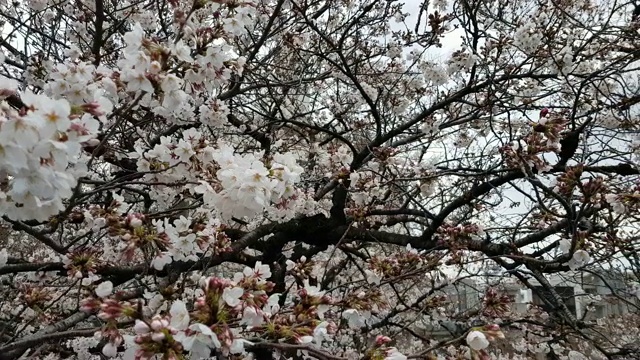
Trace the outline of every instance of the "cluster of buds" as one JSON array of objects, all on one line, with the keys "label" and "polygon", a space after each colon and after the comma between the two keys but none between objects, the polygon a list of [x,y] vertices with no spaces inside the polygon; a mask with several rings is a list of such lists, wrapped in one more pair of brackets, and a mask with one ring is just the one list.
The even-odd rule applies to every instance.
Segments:
[{"label": "cluster of buds", "polygon": [[332,299],[316,288],[311,286],[298,290],[298,299],[290,313],[279,313],[272,317],[267,319],[265,323],[252,329],[264,337],[264,338],[276,340],[282,339],[296,343],[307,343],[311,341],[321,333],[327,334],[331,332],[335,332],[335,324],[328,322],[324,322],[320,320],[322,314],[328,310],[330,305],[333,303]]},{"label": "cluster of buds", "polygon": [[369,268],[378,274],[380,274],[382,278],[394,278],[410,272],[418,268],[425,260],[423,255],[415,253],[409,252],[408,253],[396,254],[386,257],[373,256],[369,261]]},{"label": "cluster of buds", "polygon": [[445,265],[450,266],[454,265],[461,266],[467,262],[466,257],[466,253],[463,247],[454,245],[451,245],[448,250],[449,251],[448,256],[445,262]]},{"label": "cluster of buds", "polygon": [[509,167],[518,168],[525,166],[531,169],[543,172],[550,168],[550,165],[544,160],[537,155],[547,152],[554,152],[559,150],[558,144],[550,143],[541,135],[537,133],[532,133],[524,138],[520,141],[515,141],[500,148],[499,151],[503,156],[504,160]]},{"label": "cluster of buds", "polygon": [[125,259],[132,259],[138,249],[152,253],[155,249],[166,250],[171,247],[169,237],[166,233],[158,234],[153,227],[141,226],[132,231],[121,228],[120,239],[128,243],[122,254]]},{"label": "cluster of buds", "polygon": [[[78,107],[73,107],[71,112],[81,113],[87,113],[97,117],[104,116],[105,114],[104,109],[96,100],[91,102],[82,104]],[[88,135],[89,131],[80,124],[72,125],[73,130],[77,131],[80,135]],[[99,142],[98,140],[96,144],[97,139],[93,139],[86,145],[92,145],[96,146]]]},{"label": "cluster of buds", "polygon": [[579,183],[581,185],[581,177],[583,173],[583,165],[577,165],[575,166],[567,167],[565,172],[560,174],[556,179],[557,180],[556,187],[556,191],[565,197],[571,197]]},{"label": "cluster of buds", "polygon": [[375,176],[376,175],[372,172],[359,171],[361,172],[351,172],[349,175],[350,183],[350,187],[355,191],[369,191],[372,187],[376,186]]},{"label": "cluster of buds", "polygon": [[102,351],[105,356],[111,357],[115,357],[117,354],[117,348],[122,344],[124,340],[116,324],[115,323],[111,323],[106,326],[100,331],[102,338],[107,340],[107,342],[103,347]]},{"label": "cluster of buds", "polygon": [[287,273],[297,278],[302,280],[307,279],[311,276],[315,263],[313,260],[309,260],[304,256],[302,256],[297,263],[291,260],[287,260],[286,264],[287,266]]},{"label": "cluster of buds", "polygon": [[[219,254],[231,252],[232,250],[231,246],[232,242],[231,238],[223,231],[226,229],[226,225],[221,225],[221,227],[211,236],[215,237],[215,241],[213,243],[213,253],[217,255]],[[198,238],[199,244],[203,243],[211,244],[209,235],[199,235]]]},{"label": "cluster of buds", "polygon": [[262,279],[259,273],[250,276],[246,276],[239,281],[238,282],[238,286],[244,288],[246,292],[255,295],[265,295],[272,292],[275,286],[275,283]]},{"label": "cluster of buds", "polygon": [[313,338],[314,329],[321,323],[319,320],[313,320],[302,323],[296,323],[297,321],[295,316],[292,315],[288,317],[279,316],[272,319],[264,324],[253,329],[264,338],[274,340],[283,340],[299,344],[309,342],[305,339]]},{"label": "cluster of buds", "polygon": [[73,250],[66,254],[62,259],[63,264],[67,270],[68,276],[80,279],[95,274],[100,264],[99,256],[101,252],[97,249],[88,247],[81,247]]},{"label": "cluster of buds", "polygon": [[373,345],[365,354],[363,359],[370,360],[405,360],[408,358],[402,354],[394,347],[389,346],[392,341],[390,337],[382,335],[378,335],[375,340]]},{"label": "cluster of buds", "polygon": [[68,221],[73,224],[80,224],[84,222],[85,220],[85,216],[82,212],[78,211],[72,211],[68,216]]},{"label": "cluster of buds", "polygon": [[544,171],[549,168],[549,164],[537,155],[547,152],[556,152],[560,150],[560,145],[561,133],[565,130],[567,122],[561,113],[553,114],[546,107],[540,111],[540,120],[532,126],[532,131],[523,138],[521,142],[506,145],[500,148],[506,163],[510,166],[518,168],[525,164],[531,168],[540,171]]},{"label": "cluster of buds", "polygon": [[509,311],[509,306],[514,300],[508,295],[499,293],[496,288],[491,287],[486,290],[485,295],[483,301],[483,314],[486,316],[495,317],[499,317],[503,315]]},{"label": "cluster of buds", "polygon": [[471,241],[481,239],[485,234],[481,226],[476,224],[466,223],[460,224],[455,226],[450,224],[445,223],[438,228],[436,236],[437,236],[439,244],[449,246],[453,245],[462,249]]},{"label": "cluster of buds", "polygon": [[605,193],[607,189],[604,183],[604,179],[600,176],[594,177],[596,178],[591,178],[581,185],[580,190],[583,195],[583,199],[581,199],[583,203],[596,202],[602,198],[599,194]]},{"label": "cluster of buds", "polygon": [[471,350],[471,356],[472,360],[487,360],[491,359],[486,349],[490,344],[498,339],[504,339],[505,337],[498,324],[490,324],[482,327],[472,328],[466,337],[466,341]]},{"label": "cluster of buds", "polygon": [[371,288],[364,290],[356,291],[348,293],[340,303],[344,308],[353,309],[363,312],[370,312],[376,309],[378,309],[388,306],[386,301],[387,297],[380,288]]},{"label": "cluster of buds", "polygon": [[[171,241],[168,233],[159,232],[155,222],[164,220],[153,220],[147,215],[140,213],[132,213],[120,215],[118,209],[122,205],[115,199],[107,209],[95,206],[83,212],[77,211],[70,215],[70,221],[78,223],[92,219],[94,229],[97,223],[99,228],[105,228],[109,235],[126,243],[122,255],[124,259],[132,260],[139,249],[150,254],[159,251],[165,251],[171,248]],[[205,218],[199,217],[192,220],[186,232],[181,232],[179,236],[187,236],[195,233],[195,242],[200,250],[211,249],[217,254],[230,251],[231,240],[223,231],[227,228],[223,225],[218,227],[207,226]]]},{"label": "cluster of buds", "polygon": [[124,222],[125,226],[129,228],[130,229],[135,230],[143,226],[145,219],[145,215],[140,213],[131,213],[126,216]]},{"label": "cluster of buds", "polygon": [[46,303],[52,299],[50,291],[45,288],[28,285],[23,285],[21,291],[21,297],[23,302],[29,307],[33,309],[43,308]]},{"label": "cluster of buds", "polygon": [[[134,237],[137,239],[144,236],[147,232],[147,220],[144,214],[138,213],[132,213],[124,215],[119,215],[118,208],[122,205],[115,199],[106,209],[96,206],[88,210],[88,214],[95,219],[104,219],[102,221],[106,227],[110,236],[119,237],[124,241],[129,241]],[[72,213],[71,220],[76,222],[85,220],[84,214],[78,213]]]},{"label": "cluster of buds", "polygon": [[327,295],[322,292],[317,291],[314,287],[311,291],[306,288],[302,288],[298,290],[299,300],[294,309],[297,318],[302,319],[313,319],[318,318],[318,312],[322,313],[327,310],[329,306],[333,304],[333,300]]},{"label": "cluster of buds", "polygon": [[554,223],[557,219],[555,215],[552,213],[543,209],[539,209],[532,213],[531,220],[532,225],[536,227],[541,229],[546,227],[550,224]]},{"label": "cluster of buds", "polygon": [[[123,338],[118,329],[117,323],[117,319],[125,316],[133,318],[137,317],[141,312],[140,310],[128,303],[114,298],[103,299],[91,297],[82,300],[80,308],[82,312],[93,313],[97,313],[97,317],[107,322],[101,332],[102,337],[107,341],[102,350],[103,354],[108,357],[115,357],[118,351],[117,348],[123,343]],[[136,359],[149,359],[149,357],[136,357]]]},{"label": "cluster of buds", "polygon": [[286,198],[282,198],[272,206],[276,208],[281,210],[289,208],[291,204],[297,201],[299,197],[299,195],[294,193],[290,196]]},{"label": "cluster of buds", "polygon": [[333,178],[337,180],[341,183],[342,183],[346,180],[349,179],[350,170],[346,167],[341,167],[334,173]]},{"label": "cluster of buds", "polygon": [[371,227],[371,217],[367,216],[369,210],[365,207],[353,207],[345,209],[345,215],[352,219],[360,227]]},{"label": "cluster of buds", "polygon": [[377,147],[372,149],[372,153],[380,163],[386,164],[388,161],[392,159],[394,155],[398,152],[398,150],[390,147]]},{"label": "cluster of buds", "polygon": [[139,313],[138,309],[133,305],[127,302],[116,299],[110,298],[102,300],[98,298],[89,297],[81,301],[81,311],[89,313],[98,313],[97,315],[100,319],[108,321],[117,319],[123,316],[134,317]]},{"label": "cluster of buds", "polygon": [[223,322],[229,321],[235,318],[238,313],[236,306],[232,307],[228,304],[235,305],[235,303],[224,299],[225,289],[233,287],[233,283],[227,280],[215,277],[211,277],[205,280],[204,287],[204,295],[196,299],[194,312],[190,316],[199,323],[207,325],[211,325]]},{"label": "cluster of buds", "polygon": [[636,185],[636,186],[632,191],[627,193],[609,194],[605,195],[605,200],[615,213],[622,214],[633,211],[633,209],[638,209],[640,206],[640,185]]},{"label": "cluster of buds", "polygon": [[265,315],[261,309],[266,305],[269,299],[266,291],[272,291],[274,284],[266,281],[260,281],[252,277],[247,277],[236,283],[223,279],[212,277],[204,280],[204,295],[196,299],[194,310],[190,316],[198,322],[210,326],[217,336],[224,338],[227,331],[227,323],[231,322],[240,317],[251,326],[260,325],[264,320]]},{"label": "cluster of buds", "polygon": [[168,318],[156,314],[149,323],[137,319],[134,328],[136,334],[134,341],[138,347],[135,354],[135,359],[150,359],[159,354],[163,354],[163,359],[168,359],[175,360],[182,359],[183,347],[181,343],[177,341],[174,337],[179,331],[170,326],[170,322]]},{"label": "cluster of buds", "polygon": [[288,316],[277,316],[261,325],[251,329],[266,339],[285,341],[299,344],[309,342],[307,339],[313,338],[314,330],[322,321],[314,319],[301,322],[296,315],[292,315]]},{"label": "cluster of buds", "polygon": [[548,108],[543,108],[540,112],[540,117],[538,123],[533,125],[534,133],[540,133],[544,135],[551,143],[558,143],[560,137],[560,133],[565,129],[567,122],[563,116],[559,113],[551,113]]}]

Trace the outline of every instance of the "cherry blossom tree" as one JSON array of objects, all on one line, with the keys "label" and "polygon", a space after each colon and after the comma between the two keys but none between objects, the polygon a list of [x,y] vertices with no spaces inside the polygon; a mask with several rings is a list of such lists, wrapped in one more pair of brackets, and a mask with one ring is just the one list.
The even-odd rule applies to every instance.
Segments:
[{"label": "cherry blossom tree", "polygon": [[[638,357],[640,277],[640,138],[637,105],[640,101],[640,27],[633,2],[613,0],[433,0],[401,2],[396,0],[0,0],[0,215],[0,359],[354,359],[621,359]],[[550,278],[591,275],[607,290],[605,295],[560,292]],[[617,318],[591,317],[599,300],[625,307],[625,315]],[[534,294],[536,302],[517,312],[518,298],[507,291],[509,283]],[[463,307],[461,290],[477,297],[478,303]]]}]

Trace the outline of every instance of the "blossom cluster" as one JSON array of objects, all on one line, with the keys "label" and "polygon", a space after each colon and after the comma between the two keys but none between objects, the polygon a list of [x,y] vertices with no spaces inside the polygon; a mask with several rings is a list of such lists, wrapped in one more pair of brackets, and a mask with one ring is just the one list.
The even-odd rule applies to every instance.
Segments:
[{"label": "blossom cluster", "polygon": [[[636,338],[613,331],[616,342],[587,339],[571,329],[598,336],[588,319],[558,325],[541,306],[519,314],[502,281],[544,276],[569,269],[578,271],[602,262],[629,269],[638,249],[636,217],[640,202],[637,167],[632,161],[638,154],[635,84],[630,28],[607,2],[508,1],[470,4],[440,0],[421,5],[414,25],[410,2],[361,0],[314,2],[266,0],[122,1],[25,0],[0,3],[5,20],[0,50],[0,214],[6,221],[0,228],[0,353],[43,360],[51,360],[73,354],[75,360],[93,360],[97,358],[152,359],[249,358],[263,350],[282,357],[399,360],[410,358],[527,358],[551,351],[567,357],[599,357],[581,348],[596,344],[607,359],[618,356]],[[616,293],[620,301],[639,294],[637,284]],[[442,342],[434,334],[448,322],[454,325]],[[505,340],[500,326],[525,332]],[[567,153],[564,140],[576,135],[578,147]],[[637,281],[637,271],[624,273]],[[595,29],[606,23],[606,33]]]},{"label": "blossom cluster", "polygon": [[[202,277],[193,279],[201,285],[193,294],[194,301],[173,300],[167,313],[149,314],[139,310],[145,308],[125,300],[123,292],[115,292],[112,282],[104,282],[95,287],[94,296],[83,299],[82,306],[83,311],[95,314],[106,323],[99,334],[108,341],[101,350],[105,356],[114,357],[118,354],[117,347],[123,344],[127,349],[123,359],[148,359],[158,355],[168,358],[181,359],[187,353],[191,359],[207,358],[215,349],[229,354],[245,354],[245,346],[254,344],[245,338],[252,334],[261,336],[265,339],[288,341],[298,344],[319,344],[329,339],[329,333],[334,332],[336,325],[331,321],[323,321],[324,314],[332,304],[332,300],[316,287],[307,283],[299,290],[295,300],[282,310],[280,303],[281,294],[273,292],[274,283],[267,280],[272,276],[269,266],[258,263],[254,268],[247,267],[241,272],[235,274],[233,281],[215,277]],[[119,330],[116,324],[126,318],[134,318],[133,335]]]},{"label": "blossom cluster", "polygon": [[[2,97],[0,105],[0,183],[0,212],[15,220],[25,220],[29,219],[44,220],[64,209],[63,201],[72,195],[78,179],[86,173],[82,149],[86,144],[96,144],[96,136],[100,125],[96,117],[105,115],[106,108],[95,102],[85,102],[71,103],[65,99],[56,100],[41,94],[25,91],[18,96],[17,82],[4,78],[0,80]],[[14,102],[19,101],[18,109],[11,107],[8,97],[13,97]]]},{"label": "blossom cluster", "polygon": [[216,174],[222,191],[215,193],[211,193],[211,187],[205,184],[195,190],[205,195],[205,206],[217,209],[223,218],[228,218],[232,216],[250,218],[262,212],[272,203],[276,203],[293,196],[296,192],[294,186],[303,170],[296,162],[295,157],[291,154],[275,154],[265,163],[260,160],[259,154],[249,154],[241,155],[235,154],[230,146],[221,143],[218,151],[213,155],[213,159],[217,162],[220,168]]}]

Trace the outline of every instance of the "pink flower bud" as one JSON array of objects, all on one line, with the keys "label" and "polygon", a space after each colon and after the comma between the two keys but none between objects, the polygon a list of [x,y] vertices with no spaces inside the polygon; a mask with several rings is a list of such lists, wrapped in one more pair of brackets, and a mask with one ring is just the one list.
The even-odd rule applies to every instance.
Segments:
[{"label": "pink flower bud", "polygon": [[330,334],[334,334],[338,331],[338,327],[336,323],[332,321],[329,321],[327,327],[327,332]]},{"label": "pink flower bud", "polygon": [[130,221],[130,226],[134,228],[137,228],[142,226],[143,224],[142,220],[138,219],[140,218],[135,218]]},{"label": "pink flower bud", "polygon": [[91,312],[96,311],[99,307],[100,309],[100,302],[99,300],[92,297],[91,297],[81,301],[81,308],[80,306],[81,311],[86,312]]},{"label": "pink flower bud", "polygon": [[88,135],[88,131],[84,125],[83,124],[74,122],[69,126],[69,130],[77,133],[80,135]]},{"label": "pink flower bud", "polygon": [[488,331],[499,331],[500,329],[499,325],[495,324],[489,324],[484,326],[484,329]]},{"label": "pink flower bud", "polygon": [[133,357],[137,360],[148,360],[154,355],[151,355],[144,350],[142,349],[137,349],[135,353],[135,357]]},{"label": "pink flower bud", "polygon": [[149,326],[144,322],[137,319],[134,328],[135,332],[138,334],[147,334],[150,330]]},{"label": "pink flower bud", "polygon": [[110,319],[114,319],[122,315],[123,307],[119,302],[113,299],[106,299],[100,306],[100,311],[98,317],[104,320]]},{"label": "pink flower bud", "polygon": [[549,112],[549,109],[545,107],[546,108],[541,109],[540,114],[540,118],[543,118],[547,116]]},{"label": "pink flower bud", "polygon": [[157,331],[163,328],[163,324],[161,320],[158,318],[154,318],[151,323],[150,326],[154,331]]},{"label": "pink flower bud", "polygon": [[156,332],[151,335],[152,340],[156,342],[162,342],[165,338],[165,334],[161,332]]},{"label": "pink flower bud", "polygon": [[162,65],[157,61],[152,61],[149,66],[149,71],[154,74],[155,74],[159,73],[162,69]]},{"label": "pink flower bud", "polygon": [[208,279],[208,285],[206,289],[207,290],[213,290],[211,291],[220,290],[225,288],[228,286],[228,282],[225,280],[220,278],[214,277],[212,277]]},{"label": "pink flower bud", "polygon": [[201,309],[205,307],[206,307],[206,301],[204,297],[199,297],[195,302],[195,308],[197,309]]},{"label": "pink flower bud", "polygon": [[114,345],[119,346],[124,342],[124,338],[121,336],[119,332],[118,333],[114,335],[111,337],[111,341],[112,341]]},{"label": "pink flower bud", "polygon": [[391,342],[391,338],[387,336],[379,335],[376,338],[376,345],[381,346]]},{"label": "pink flower bud", "polygon": [[144,215],[135,213],[137,214],[131,214],[127,216],[126,221],[126,222],[130,227],[135,228],[141,227],[143,224]]},{"label": "pink flower bud", "polygon": [[104,112],[100,110],[101,107],[99,103],[95,101],[90,103],[86,103],[82,105],[82,109],[86,112],[89,113],[94,116],[102,116],[106,114]]}]

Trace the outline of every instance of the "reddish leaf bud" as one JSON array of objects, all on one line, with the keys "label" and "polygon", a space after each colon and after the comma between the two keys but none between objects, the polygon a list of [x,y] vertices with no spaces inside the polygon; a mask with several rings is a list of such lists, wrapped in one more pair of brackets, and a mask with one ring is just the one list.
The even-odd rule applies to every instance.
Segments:
[{"label": "reddish leaf bud", "polygon": [[540,114],[540,118],[546,117],[548,115],[549,111],[549,109],[545,107],[546,108],[541,109]]}]

